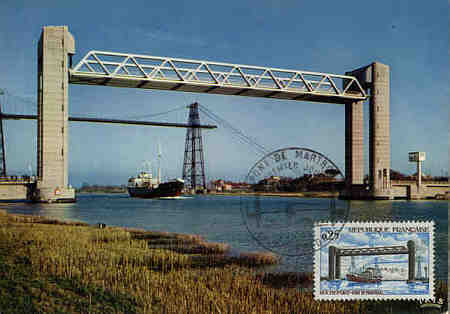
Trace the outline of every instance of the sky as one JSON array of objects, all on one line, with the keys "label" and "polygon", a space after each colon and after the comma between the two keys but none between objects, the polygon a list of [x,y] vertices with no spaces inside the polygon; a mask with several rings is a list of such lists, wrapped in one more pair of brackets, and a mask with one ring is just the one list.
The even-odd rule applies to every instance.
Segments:
[{"label": "sky", "polygon": [[[76,52],[73,60],[76,65],[89,50],[96,50],[173,57],[339,74],[364,66],[376,61],[389,65],[391,72],[391,168],[409,174],[415,173],[415,165],[408,162],[408,151],[424,151],[428,155],[423,167],[425,172],[436,176],[446,174],[449,168],[448,1],[436,1],[431,4],[421,1],[277,1],[132,1],[18,1],[2,0],[0,6],[0,87],[8,92],[0,98],[3,112],[36,114],[37,43],[44,25],[67,25],[75,40]],[[69,91],[70,115],[109,118],[136,118],[173,109],[197,101],[269,150],[295,146],[308,148],[324,154],[344,172],[345,166],[344,105],[205,94],[92,86],[71,85]],[[181,177],[186,130],[159,127],[93,124],[70,122],[69,138],[69,180],[71,185],[79,186],[83,183],[121,185],[141,169],[147,159],[155,164],[159,142],[162,150],[162,177]],[[222,178],[236,180],[243,178],[261,155],[233,138],[229,132],[220,128],[203,132],[206,175],[208,179]],[[36,121],[4,121],[8,174],[36,173]],[[187,122],[188,109],[150,119],[168,122]],[[368,173],[368,104],[365,104],[365,164]],[[200,116],[201,122],[214,124],[204,116]]]}]

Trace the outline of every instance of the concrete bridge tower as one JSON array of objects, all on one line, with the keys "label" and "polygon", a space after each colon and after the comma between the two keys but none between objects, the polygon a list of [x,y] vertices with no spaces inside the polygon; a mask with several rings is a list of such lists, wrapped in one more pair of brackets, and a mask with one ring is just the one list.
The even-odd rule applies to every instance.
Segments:
[{"label": "concrete bridge tower", "polygon": [[38,179],[37,186],[34,196],[35,200],[46,202],[75,202],[75,194],[74,189],[68,187],[68,121],[69,103],[68,99],[69,77],[68,71],[71,55],[75,53],[75,42],[68,30],[67,26],[44,26],[38,45],[38,95],[37,99],[38,109],[37,140],[37,171]]},{"label": "concrete bridge tower", "polygon": [[370,138],[369,149],[370,153],[369,166],[369,178],[371,187],[371,191],[374,198],[391,198],[390,167],[390,77],[390,73],[389,66],[376,62],[371,65],[371,70],[372,82],[370,90],[370,101],[369,105],[370,115],[369,119],[370,129]]},{"label": "concrete bridge tower", "polygon": [[374,62],[368,66],[346,73],[357,78],[362,87],[368,92],[370,97],[369,104],[369,189],[367,192],[363,183],[364,163],[364,149],[363,132],[364,124],[363,109],[364,101],[351,102],[346,104],[345,118],[346,124],[346,186],[346,198],[355,199],[365,198],[378,199],[392,199],[390,176],[390,71],[389,66],[378,62]]}]

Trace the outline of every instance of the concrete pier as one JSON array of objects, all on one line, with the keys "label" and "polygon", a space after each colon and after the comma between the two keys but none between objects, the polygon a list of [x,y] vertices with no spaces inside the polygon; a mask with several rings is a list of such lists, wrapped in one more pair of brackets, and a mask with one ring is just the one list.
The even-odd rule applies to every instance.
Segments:
[{"label": "concrete pier", "polygon": [[75,54],[75,42],[68,30],[67,26],[44,26],[38,46],[38,116],[37,139],[38,146],[37,151],[37,170],[38,180],[34,200],[45,202],[75,202],[75,191],[68,186],[68,113],[69,109],[68,94],[68,74],[69,54]]},{"label": "concrete pier", "polygon": [[392,199],[390,177],[390,81],[389,74],[390,76],[389,66],[376,62],[371,65],[372,84],[369,105],[370,116],[369,120],[370,128],[370,139],[369,148],[370,152],[369,167],[369,182],[371,187],[370,192],[374,199]]},{"label": "concrete pier", "polygon": [[346,136],[345,143],[346,146],[345,155],[346,190],[339,196],[345,199],[393,199],[390,180],[390,73],[389,66],[376,62],[367,66],[347,73],[345,74],[356,77],[361,85],[370,96],[369,105],[369,181],[367,186],[363,183],[364,165],[364,120],[363,113],[364,101],[360,101],[346,104],[345,121]]},{"label": "concrete pier", "polygon": [[363,185],[364,169],[364,115],[363,117],[364,110],[364,101],[359,101],[357,102],[347,103],[345,106],[345,176],[347,189],[351,189],[353,185]]},{"label": "concrete pier", "polygon": [[0,201],[11,200],[26,200],[28,199],[29,191],[29,187],[25,184],[1,184],[0,182]]}]

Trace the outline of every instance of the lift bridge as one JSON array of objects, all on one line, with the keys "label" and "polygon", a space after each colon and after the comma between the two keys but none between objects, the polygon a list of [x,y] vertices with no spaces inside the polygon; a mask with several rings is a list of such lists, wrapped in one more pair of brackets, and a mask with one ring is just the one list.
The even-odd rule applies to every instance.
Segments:
[{"label": "lift bridge", "polygon": [[[90,51],[74,66],[71,58],[75,53],[75,41],[67,26],[44,26],[37,48],[38,57],[37,138],[37,179],[36,196],[39,201],[70,201],[75,199],[74,190],[68,187],[68,123],[69,99],[68,94],[69,84],[98,85],[104,86],[191,92],[268,98],[286,100],[345,104],[345,164],[347,191],[346,197],[353,198],[365,197],[364,193],[373,198],[391,198],[389,171],[390,167],[389,96],[389,66],[377,62],[349,72],[344,75],[206,61],[144,55],[139,54]],[[363,125],[364,127],[363,104],[370,97],[370,125],[369,166],[370,190],[363,189],[364,160]]]},{"label": "lift bridge", "polygon": [[408,281],[413,282],[416,278],[415,266],[416,252],[415,241],[410,240],[404,245],[391,246],[369,247],[341,248],[331,245],[328,247],[328,279],[331,280],[339,279],[341,276],[341,258],[345,256],[369,256],[392,255],[401,255],[405,254],[408,255]]}]

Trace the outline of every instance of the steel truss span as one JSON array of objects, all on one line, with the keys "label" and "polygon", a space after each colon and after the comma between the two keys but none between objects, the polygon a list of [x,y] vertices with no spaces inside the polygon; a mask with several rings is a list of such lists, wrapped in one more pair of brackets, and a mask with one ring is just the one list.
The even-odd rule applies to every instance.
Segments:
[{"label": "steel truss span", "polygon": [[407,246],[388,246],[384,247],[373,247],[363,248],[341,249],[337,249],[337,254],[341,256],[352,256],[375,255],[385,255],[404,254],[408,254],[409,250]]},{"label": "steel truss span", "polygon": [[367,99],[367,95],[356,78],[351,76],[253,66],[185,59],[120,53],[97,51],[90,51],[76,66],[69,70],[69,79],[71,84],[101,85],[121,87],[168,90],[228,95],[233,95],[331,103],[342,103]]}]

